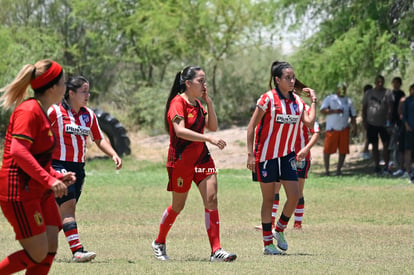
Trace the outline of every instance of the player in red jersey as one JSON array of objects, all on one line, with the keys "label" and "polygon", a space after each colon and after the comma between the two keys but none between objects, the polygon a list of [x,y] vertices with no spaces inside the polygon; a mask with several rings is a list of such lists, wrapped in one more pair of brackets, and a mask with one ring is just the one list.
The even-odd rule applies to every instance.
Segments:
[{"label": "player in red jersey", "polygon": [[[73,183],[75,179],[75,174],[71,172],[60,174],[51,167],[52,155],[56,141],[46,114],[48,107],[62,99],[65,90],[64,77],[64,72],[59,64],[50,60],[40,60],[34,65],[29,64],[24,66],[18,74],[14,81],[0,90],[4,93],[0,99],[5,108],[17,106],[11,115],[5,139],[3,162],[0,172],[0,203],[3,213],[15,231],[16,238],[24,249],[7,256],[0,263],[0,274],[11,274],[26,269],[26,274],[48,274],[58,247],[58,233],[62,226],[57,205],[54,196],[61,197],[67,194],[67,186]],[[29,85],[34,89],[34,97],[24,101]]]},{"label": "player in red jersey", "polygon": [[[219,216],[217,206],[217,176],[214,162],[205,143],[210,143],[222,149],[226,146],[226,141],[204,134],[204,127],[211,131],[216,131],[218,127],[217,118],[214,110],[213,103],[207,92],[205,72],[199,67],[189,66],[177,74],[166,105],[165,114],[165,126],[170,135],[170,143],[167,164],[167,168],[169,179],[167,190],[172,192],[172,203],[167,208],[162,216],[157,239],[152,242],[155,257],[160,260],[168,260],[166,249],[166,237],[177,216],[184,207],[192,182],[196,183],[204,203],[205,211],[205,223],[211,247],[210,261],[222,261],[229,262],[236,259],[236,254],[229,253],[221,248],[219,234]],[[208,107],[206,111],[197,98],[202,98]]]},{"label": "player in red jersey", "polygon": [[[253,181],[259,181],[263,197],[261,212],[263,238],[265,255],[276,255],[282,253],[273,245],[273,237],[277,239],[278,246],[283,252],[289,248],[283,232],[290,218],[295,210],[299,197],[299,188],[296,164],[295,144],[300,128],[300,120],[309,128],[313,128],[316,117],[315,107],[317,100],[314,90],[304,87],[305,94],[311,97],[312,103],[309,113],[304,111],[305,105],[301,98],[293,93],[296,78],[292,66],[286,62],[274,61],[271,66],[271,77],[269,83],[271,90],[261,96],[247,128],[247,147],[248,153],[247,166],[253,173]],[[281,182],[286,192],[287,198],[283,211],[272,234],[272,209],[276,182]],[[272,90],[272,82],[276,87]]]},{"label": "player in red jersey", "polygon": [[53,154],[53,168],[60,172],[69,171],[75,172],[77,176],[76,182],[68,188],[68,195],[55,199],[58,203],[63,225],[63,230],[73,255],[72,262],[86,262],[95,258],[97,253],[86,251],[80,241],[77,224],[75,216],[76,206],[81,194],[85,176],[84,170],[87,141],[88,135],[93,140],[100,150],[112,158],[118,170],[122,167],[122,161],[111,145],[104,137],[99,127],[97,118],[92,110],[86,107],[90,95],[89,91],[90,87],[87,79],[81,76],[69,77],[66,83],[66,90],[63,101],[58,105],[54,105],[49,108],[48,114],[58,141],[58,145]]}]

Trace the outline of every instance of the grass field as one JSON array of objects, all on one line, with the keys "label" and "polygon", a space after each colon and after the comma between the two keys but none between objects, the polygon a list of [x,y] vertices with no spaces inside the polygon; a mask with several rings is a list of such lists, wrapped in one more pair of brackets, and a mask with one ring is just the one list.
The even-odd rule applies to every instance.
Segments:
[{"label": "grass field", "polygon": [[[219,170],[219,205],[221,224],[221,243],[224,248],[238,254],[237,262],[230,263],[212,263],[208,262],[210,250],[204,224],[204,212],[201,199],[196,188],[192,188],[185,208],[176,221],[167,239],[168,251],[171,261],[163,262],[155,260],[150,243],[157,236],[159,222],[163,211],[170,203],[171,195],[166,190],[167,175],[163,164],[145,163],[126,158],[124,169],[116,173],[110,160],[92,160],[87,165],[87,177],[84,191],[78,206],[77,215],[81,239],[86,248],[97,253],[97,257],[92,263],[76,264],[70,263],[71,255],[64,237],[60,233],[60,247],[50,274],[266,274],[412,274],[414,263],[414,185],[402,180],[377,178],[368,176],[321,177],[311,173],[305,187],[305,197],[306,203],[303,230],[295,231],[290,223],[286,233],[289,244],[288,254],[284,256],[262,256],[262,241],[261,232],[255,231],[254,226],[260,224],[260,210],[261,198],[259,186],[251,181],[250,173],[246,170]],[[20,248],[7,221],[0,215],[0,259]],[[282,193],[281,202],[285,199]]]}]

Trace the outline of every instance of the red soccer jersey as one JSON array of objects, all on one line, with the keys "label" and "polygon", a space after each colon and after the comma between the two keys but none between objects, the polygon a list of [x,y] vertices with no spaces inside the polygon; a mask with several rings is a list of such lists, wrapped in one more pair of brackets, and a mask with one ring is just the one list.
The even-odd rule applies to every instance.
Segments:
[{"label": "red soccer jersey", "polygon": [[299,125],[304,107],[304,103],[301,98],[293,93],[289,93],[289,98],[284,98],[280,93],[273,89],[262,95],[256,105],[266,113],[263,118],[256,127],[255,140],[255,150],[256,162],[261,162],[288,155],[290,153],[294,150],[296,138],[299,130]]},{"label": "red soccer jersey", "polygon": [[[296,138],[295,149],[296,154],[298,152],[308,144],[310,137],[309,133],[319,133],[320,131],[319,125],[317,121],[315,121],[313,129],[308,128],[303,122],[304,121],[300,121],[300,123],[299,127],[300,131],[297,140]],[[309,150],[309,152],[305,158],[306,160],[310,160],[311,158],[311,153]],[[310,108],[309,106],[305,104],[305,110],[309,113]]]},{"label": "red soccer jersey", "polygon": [[69,105],[65,103],[60,104],[51,106],[48,111],[48,115],[52,125],[53,130],[58,140],[58,145],[53,154],[53,159],[62,161],[66,161],[84,163],[85,159],[87,144],[87,137],[90,136],[93,141],[103,139],[103,135],[99,126],[96,116],[92,110],[83,106],[77,114]]},{"label": "red soccer jersey", "polygon": [[170,135],[170,142],[168,154],[167,167],[174,167],[174,164],[177,159],[187,159],[189,165],[193,165],[198,161],[206,146],[204,142],[195,142],[182,139],[177,137],[174,130],[172,122],[178,117],[184,119],[185,127],[199,133],[204,133],[206,111],[197,98],[196,101],[196,106],[189,104],[182,96],[178,95],[172,99],[167,115]]},{"label": "red soccer jersey", "polygon": [[[8,128],[5,139],[3,161],[0,173],[0,200],[7,201],[21,201],[39,198],[43,196],[46,191],[50,190],[50,184],[54,179],[50,174],[51,169],[52,154],[55,144],[55,138],[51,129],[50,123],[45,113],[38,102],[34,99],[29,99],[20,104],[11,115]],[[37,162],[35,165],[40,165],[41,172],[35,167],[32,169],[21,169],[11,155],[11,147],[12,139],[20,139],[28,141],[31,143],[29,150]]]}]

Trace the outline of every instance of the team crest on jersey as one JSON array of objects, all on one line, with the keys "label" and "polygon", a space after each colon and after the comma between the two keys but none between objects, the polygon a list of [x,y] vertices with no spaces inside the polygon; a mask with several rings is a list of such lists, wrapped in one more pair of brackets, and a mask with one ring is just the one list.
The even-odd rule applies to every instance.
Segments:
[{"label": "team crest on jersey", "polygon": [[85,123],[89,123],[90,121],[90,115],[88,114],[82,114],[82,118]]},{"label": "team crest on jersey", "polygon": [[38,226],[41,226],[43,224],[43,220],[42,216],[39,212],[35,212],[34,216],[33,216],[35,221]]},{"label": "team crest on jersey", "polygon": [[296,115],[280,114],[279,113],[276,117],[276,123],[285,124],[296,124],[300,117],[301,116]]},{"label": "team crest on jersey", "polygon": [[183,178],[179,177],[177,180],[177,185],[180,187],[184,186],[183,185]]},{"label": "team crest on jersey", "polygon": [[295,104],[294,102],[293,107],[295,111],[295,112],[299,112],[299,106],[296,102]]},{"label": "team crest on jersey", "polygon": [[49,128],[48,135],[49,136],[53,136],[53,134],[51,130]]},{"label": "team crest on jersey", "polygon": [[191,113],[189,113],[188,116],[188,118],[193,118],[195,116]]}]

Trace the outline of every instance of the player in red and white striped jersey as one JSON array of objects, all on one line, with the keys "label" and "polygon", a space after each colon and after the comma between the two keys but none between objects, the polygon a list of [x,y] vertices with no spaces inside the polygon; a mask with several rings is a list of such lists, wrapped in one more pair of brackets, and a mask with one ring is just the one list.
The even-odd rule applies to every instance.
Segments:
[{"label": "player in red and white striped jersey", "polygon": [[[283,231],[286,227],[291,216],[295,210],[299,197],[299,188],[296,164],[295,143],[300,130],[301,121],[309,128],[313,128],[316,117],[316,103],[317,99],[314,91],[309,88],[302,89],[312,100],[310,112],[304,112],[305,105],[302,99],[293,93],[296,79],[292,66],[286,62],[274,61],[271,66],[271,78],[269,84],[270,90],[261,96],[247,128],[247,147],[248,151],[247,168],[253,172],[253,180],[260,182],[263,200],[261,214],[263,232],[264,254],[276,255],[281,253],[273,246],[273,237],[277,238],[279,250],[286,251],[288,247]],[[283,184],[287,197],[285,205],[272,236],[272,209],[276,182]],[[272,83],[276,86],[272,90]]]},{"label": "player in red and white striped jersey", "polygon": [[87,107],[88,100],[90,95],[89,90],[89,81],[80,75],[75,77],[70,77],[66,82],[66,89],[64,100],[58,105],[54,105],[48,109],[48,115],[52,125],[53,130],[58,140],[57,150],[53,152],[53,167],[59,172],[70,171],[75,172],[77,177],[75,184],[69,187],[67,196],[55,199],[58,203],[63,225],[63,230],[73,255],[72,262],[82,262],[89,261],[95,258],[96,253],[85,251],[80,241],[79,236],[77,223],[75,218],[76,204],[80,198],[85,176],[84,170],[87,141],[88,136],[92,139],[99,149],[112,158],[118,170],[122,167],[122,161],[111,145],[104,137],[99,127],[97,118],[93,111]]}]

